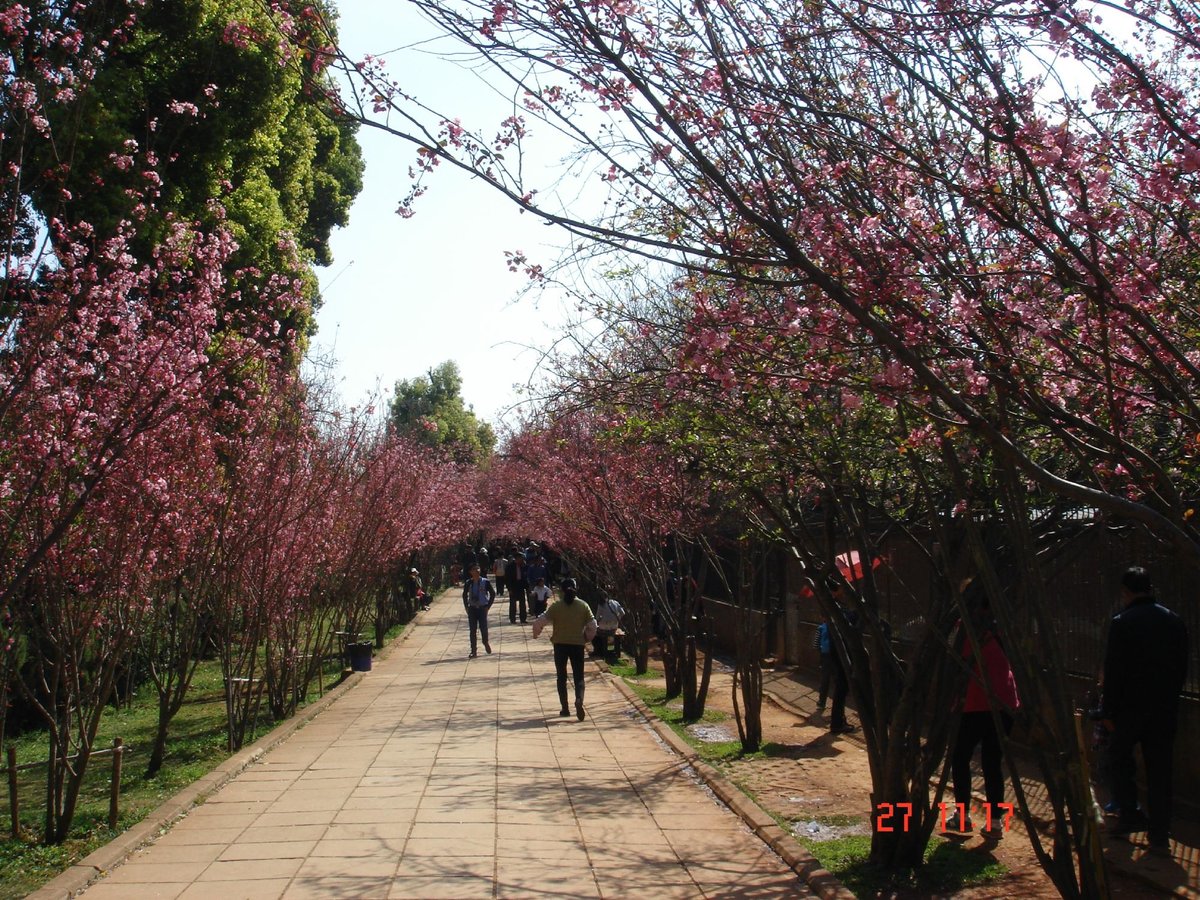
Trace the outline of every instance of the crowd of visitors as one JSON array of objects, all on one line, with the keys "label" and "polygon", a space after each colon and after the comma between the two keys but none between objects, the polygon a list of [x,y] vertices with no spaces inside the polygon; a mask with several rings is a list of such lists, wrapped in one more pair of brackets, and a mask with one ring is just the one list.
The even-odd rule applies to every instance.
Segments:
[{"label": "crowd of visitors", "polygon": [[[1121,609],[1110,622],[1102,677],[1102,703],[1092,714],[1106,737],[1104,766],[1112,800],[1106,809],[1117,817],[1109,832],[1118,838],[1145,831],[1152,851],[1163,852],[1168,846],[1172,814],[1172,767],[1180,697],[1184,687],[1188,661],[1188,634],[1182,618],[1157,601],[1149,573],[1135,566],[1122,574]],[[465,573],[462,598],[469,622],[471,659],[477,656],[478,638],[489,655],[488,613],[498,596],[507,595],[510,624],[532,622],[534,639],[550,625],[561,716],[569,716],[568,669],[573,687],[575,716],[584,721],[584,657],[590,642],[590,657],[613,660],[620,655],[624,607],[605,590],[592,605],[585,601],[561,558],[532,543],[525,546],[464,548],[461,561]],[[949,755],[954,803],[943,830],[973,831],[971,762],[979,750],[986,808],[997,811],[1004,804],[1005,778],[1002,762],[1007,738],[1023,708],[1004,642],[983,592],[972,590],[968,580],[962,589],[972,616],[970,630],[961,621],[950,638],[970,672],[964,691],[952,711],[957,717]],[[858,627],[856,605],[848,595],[853,586],[835,577],[826,582],[838,626],[826,611],[813,639],[821,663],[816,712],[823,714],[830,700],[829,732],[841,736],[856,730],[845,718],[854,657],[843,642]],[[1140,746],[1146,790],[1145,806],[1139,803],[1134,750]],[[428,608],[417,569],[408,575],[408,590]],[[983,827],[999,837],[999,816]],[[882,633],[890,640],[890,628],[882,621]]]},{"label": "crowd of visitors", "polygon": [[[492,654],[488,628],[488,614],[497,597],[507,593],[509,624],[527,623],[532,615],[533,634],[536,639],[547,625],[551,625],[561,715],[570,716],[567,687],[567,670],[569,666],[574,689],[575,714],[581,722],[584,718],[584,655],[587,644],[592,643],[592,656],[613,660],[620,652],[619,641],[624,610],[616,599],[606,595],[597,603],[595,612],[579,595],[577,582],[567,574],[565,562],[556,555],[547,553],[534,542],[523,548],[515,545],[473,548],[464,545],[460,554],[460,567],[468,574],[463,583],[462,602],[468,617],[470,640],[469,658],[477,658],[480,638],[486,653]],[[555,603],[552,583],[560,586],[561,598]]]}]

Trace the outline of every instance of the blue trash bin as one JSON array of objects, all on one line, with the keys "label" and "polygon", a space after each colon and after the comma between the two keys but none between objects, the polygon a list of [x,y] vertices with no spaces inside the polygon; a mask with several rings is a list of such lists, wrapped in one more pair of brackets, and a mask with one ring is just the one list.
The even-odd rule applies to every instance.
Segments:
[{"label": "blue trash bin", "polygon": [[359,672],[371,671],[373,645],[369,642],[356,642],[348,645],[347,649],[352,671]]}]

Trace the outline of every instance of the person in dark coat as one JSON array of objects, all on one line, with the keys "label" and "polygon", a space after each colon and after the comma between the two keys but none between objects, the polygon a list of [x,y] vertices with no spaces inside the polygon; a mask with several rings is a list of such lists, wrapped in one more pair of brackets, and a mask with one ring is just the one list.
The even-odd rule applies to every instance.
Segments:
[{"label": "person in dark coat", "polygon": [[[1104,727],[1110,732],[1109,760],[1114,797],[1119,808],[1119,818],[1112,832],[1119,836],[1145,830],[1152,850],[1168,851],[1171,818],[1173,746],[1176,733],[1179,701],[1186,677],[1188,650],[1186,627],[1181,617],[1156,601],[1151,577],[1142,566],[1127,569],[1121,578],[1123,610],[1112,618],[1104,662],[1103,696],[1100,714]],[[1147,790],[1147,819],[1138,809],[1134,746],[1141,744]]]},{"label": "person in dark coat", "polygon": [[[832,650],[830,657],[832,671],[833,689],[829,733],[834,734],[843,734],[855,732],[857,728],[846,721],[845,708],[850,686],[849,681],[850,662],[847,651],[842,641],[842,635],[830,626]],[[845,623],[844,628],[848,631],[853,630],[857,623],[857,616],[853,610],[846,609],[844,605],[847,601],[845,589],[840,581],[830,579],[829,589],[834,600]]]},{"label": "person in dark coat", "polygon": [[472,566],[477,564],[477,559],[475,551],[471,546],[464,542],[460,548],[458,557],[463,579],[469,578],[469,574]]},{"label": "person in dark coat", "polygon": [[527,568],[525,559],[522,553],[518,550],[511,554],[506,567],[505,580],[509,593],[509,617],[510,623],[516,623],[518,616],[523,624],[527,619]]}]

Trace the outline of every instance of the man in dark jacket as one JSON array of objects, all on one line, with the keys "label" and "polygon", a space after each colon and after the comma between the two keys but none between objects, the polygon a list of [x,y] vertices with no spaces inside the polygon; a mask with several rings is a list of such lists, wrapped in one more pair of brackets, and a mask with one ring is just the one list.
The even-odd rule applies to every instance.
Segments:
[{"label": "man in dark jacket", "polygon": [[518,549],[510,554],[505,574],[505,580],[509,593],[509,617],[510,623],[516,623],[518,614],[522,623],[527,621],[527,598],[526,594],[527,584],[526,562],[524,556]]},{"label": "man in dark jacket", "polygon": [[[1101,718],[1111,734],[1110,763],[1114,797],[1119,807],[1119,818],[1113,832],[1119,836],[1146,830],[1152,850],[1168,851],[1171,814],[1173,746],[1176,730],[1179,699],[1186,677],[1188,649],[1186,626],[1180,616],[1157,603],[1150,575],[1141,567],[1131,567],[1122,575],[1122,611],[1112,618],[1105,657]],[[1141,744],[1146,779],[1148,820],[1138,810],[1134,745]]]},{"label": "man in dark jacket", "polygon": [[481,574],[480,567],[476,564],[471,566],[469,579],[464,583],[463,596],[464,608],[468,615],[470,634],[470,649],[469,658],[477,658],[477,632],[481,635],[485,650],[489,654],[493,653],[489,640],[487,615],[495,599],[495,591],[493,585]]}]

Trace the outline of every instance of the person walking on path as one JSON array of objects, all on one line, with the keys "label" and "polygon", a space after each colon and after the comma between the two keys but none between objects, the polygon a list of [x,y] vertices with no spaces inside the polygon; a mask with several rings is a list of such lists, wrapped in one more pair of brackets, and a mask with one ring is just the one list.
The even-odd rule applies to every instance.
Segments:
[{"label": "person walking on path", "polygon": [[477,631],[481,634],[485,651],[489,654],[493,652],[489,642],[487,614],[495,600],[495,589],[487,579],[481,575],[480,567],[476,564],[470,567],[470,576],[464,585],[463,603],[468,616],[470,631],[470,649],[469,658],[477,658]]},{"label": "person walking on path", "polygon": [[535,585],[530,589],[529,596],[529,601],[530,611],[533,617],[536,618],[543,614],[548,607],[552,595],[552,591],[545,583],[545,579],[538,579]]},{"label": "person walking on path", "polygon": [[[844,734],[856,731],[856,727],[848,723],[845,716],[846,701],[849,693],[849,659],[840,634],[834,634],[830,625],[831,639],[831,654],[833,689],[829,733],[834,734]],[[844,623],[843,628],[848,631],[852,629],[855,623],[855,613],[844,608],[845,596],[841,582],[833,580],[829,587],[832,596]]]},{"label": "person walking on path", "polygon": [[508,561],[498,549],[493,560],[493,577],[495,584],[496,591],[499,596],[504,596],[505,592],[505,573]]},{"label": "person walking on path", "polygon": [[824,713],[829,695],[832,680],[834,673],[834,663],[832,659],[832,644],[830,632],[830,621],[828,616],[823,614],[822,621],[818,626],[815,637],[816,648],[819,652],[820,666],[819,699],[817,708],[820,713]]},{"label": "person walking on path", "polygon": [[[1172,764],[1180,694],[1184,686],[1188,660],[1187,629],[1181,617],[1157,602],[1150,574],[1137,565],[1123,572],[1121,597],[1124,609],[1111,619],[1104,664],[1101,721],[1110,734],[1109,763],[1119,818],[1112,831],[1117,837],[1146,830],[1151,851],[1168,851],[1172,806]],[[1134,745],[1141,744],[1147,791],[1148,820],[1138,809]]]},{"label": "person walking on path", "polygon": [[597,606],[595,613],[597,628],[591,656],[608,659],[609,655],[609,643],[610,637],[614,642],[613,652],[615,656],[619,656],[619,646],[617,634],[621,624],[621,618],[624,614],[623,607],[613,598],[606,596]]},{"label": "person walking on path", "polygon": [[999,715],[1005,736],[1012,729],[1013,715],[1020,705],[1014,676],[1008,659],[989,616],[989,608],[985,598],[981,610],[983,620],[978,660],[970,640],[965,640],[962,649],[962,657],[975,664],[966,689],[956,740],[952,753],[952,778],[956,810],[946,824],[947,831],[971,831],[972,825],[968,812],[971,804],[971,763],[976,747],[980,746],[986,800],[992,812],[992,830],[997,837],[1003,833],[997,823],[1004,797],[1005,780],[1002,768],[1003,739],[997,732],[989,696],[993,696],[1000,705]]},{"label": "person walking on path", "polygon": [[567,663],[570,662],[574,686],[576,718],[580,721],[585,720],[584,697],[584,647],[595,635],[597,624],[590,608],[577,594],[577,586],[574,579],[568,577],[561,585],[563,595],[561,600],[550,605],[545,612],[533,621],[533,635],[535,640],[547,624],[552,624],[553,628],[551,639],[553,645],[557,682],[557,690],[561,706],[559,715],[564,717],[569,715],[567,687]]},{"label": "person walking on path", "polygon": [[529,562],[526,569],[526,581],[527,585],[532,585],[536,583],[539,578],[545,580],[549,580],[549,572],[544,555],[536,553]]},{"label": "person walking on path", "polygon": [[527,587],[526,574],[526,562],[524,556],[519,550],[515,550],[510,556],[505,573],[506,584],[509,594],[509,617],[510,623],[516,623],[519,610],[520,622],[525,622],[527,618],[526,591]]}]

